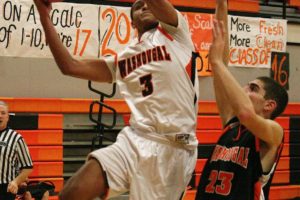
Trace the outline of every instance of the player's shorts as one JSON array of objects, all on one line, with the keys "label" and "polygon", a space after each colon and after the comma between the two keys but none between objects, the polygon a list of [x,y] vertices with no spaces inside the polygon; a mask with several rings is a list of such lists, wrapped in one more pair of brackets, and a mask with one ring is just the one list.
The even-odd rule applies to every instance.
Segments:
[{"label": "player's shorts", "polygon": [[197,149],[192,151],[166,144],[160,143],[142,137],[134,133],[130,127],[125,127],[119,134],[115,143],[107,147],[92,152],[89,156],[97,159],[106,173],[109,187],[108,198],[116,196],[129,191],[130,200],[179,200],[186,188],[192,176],[195,166],[197,158]]}]

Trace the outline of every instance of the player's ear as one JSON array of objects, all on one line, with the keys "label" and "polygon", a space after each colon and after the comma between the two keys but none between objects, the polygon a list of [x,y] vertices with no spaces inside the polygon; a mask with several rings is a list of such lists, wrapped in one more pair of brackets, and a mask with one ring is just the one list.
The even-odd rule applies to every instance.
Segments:
[{"label": "player's ear", "polygon": [[267,100],[266,100],[265,104],[264,109],[266,112],[271,113],[275,110],[277,106],[277,102],[275,100],[269,99]]}]

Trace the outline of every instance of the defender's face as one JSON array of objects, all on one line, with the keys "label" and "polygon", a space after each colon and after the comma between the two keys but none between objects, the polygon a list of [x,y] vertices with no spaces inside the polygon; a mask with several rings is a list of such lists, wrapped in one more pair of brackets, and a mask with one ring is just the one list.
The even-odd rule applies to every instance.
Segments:
[{"label": "defender's face", "polygon": [[265,104],[266,104],[265,93],[263,82],[257,79],[248,83],[244,88],[245,91],[249,97],[252,102],[253,105],[257,114],[261,114],[263,113]]},{"label": "defender's face", "polygon": [[0,105],[0,131],[6,128],[7,126],[7,125],[9,118],[8,110],[6,106]]},{"label": "defender's face", "polygon": [[139,30],[146,31],[151,29],[157,26],[158,25],[158,21],[152,13],[148,8],[147,3],[142,0],[137,0],[132,6],[131,10],[132,16],[132,23],[133,27],[138,29]]}]

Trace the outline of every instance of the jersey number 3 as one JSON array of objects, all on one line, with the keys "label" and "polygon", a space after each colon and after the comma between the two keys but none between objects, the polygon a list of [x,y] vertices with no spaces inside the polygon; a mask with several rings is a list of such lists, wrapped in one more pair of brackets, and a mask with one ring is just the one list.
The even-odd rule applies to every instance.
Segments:
[{"label": "jersey number 3", "polygon": [[140,77],[140,83],[143,87],[142,94],[144,97],[152,94],[153,92],[152,76],[151,74],[147,74],[147,75]]},{"label": "jersey number 3", "polygon": [[[225,196],[229,195],[231,190],[232,184],[232,182],[231,182],[234,176],[234,173],[223,171],[212,170],[209,177],[210,182],[209,183],[206,187],[205,189],[206,193],[214,193]],[[217,181],[221,181],[220,182],[218,185]]]}]

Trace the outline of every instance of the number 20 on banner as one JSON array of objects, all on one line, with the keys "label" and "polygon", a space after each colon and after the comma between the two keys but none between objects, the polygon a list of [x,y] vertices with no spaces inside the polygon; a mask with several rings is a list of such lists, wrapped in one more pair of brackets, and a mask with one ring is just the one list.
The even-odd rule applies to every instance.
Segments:
[{"label": "number 20 on banner", "polygon": [[[110,18],[111,22],[108,28],[105,32],[106,32],[103,39],[100,39],[103,41],[101,49],[101,55],[115,55],[117,54],[115,50],[111,48],[109,48],[109,42],[112,36],[115,34],[117,40],[119,45],[123,45],[128,43],[130,39],[131,29],[130,19],[128,17],[125,13],[118,13],[115,9],[109,8],[102,13],[102,21],[106,18]],[[124,25],[125,29],[123,29],[123,34],[121,34],[121,32],[120,28],[122,23],[126,24]]]}]

